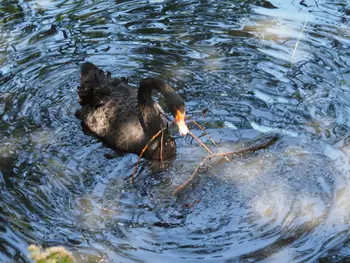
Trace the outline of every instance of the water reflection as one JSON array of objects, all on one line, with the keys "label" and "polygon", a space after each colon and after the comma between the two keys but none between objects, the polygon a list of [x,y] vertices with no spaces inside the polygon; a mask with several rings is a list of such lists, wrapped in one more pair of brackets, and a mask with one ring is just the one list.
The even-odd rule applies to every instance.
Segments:
[{"label": "water reflection", "polygon": [[[63,245],[73,251],[79,262],[276,262],[340,262],[348,257],[349,191],[348,181],[349,171],[348,153],[349,121],[349,7],[346,1],[294,1],[67,1],[0,1],[0,36],[0,262],[30,262],[27,256],[27,244],[34,243],[46,246]],[[151,163],[145,162],[135,185],[129,185],[129,177],[137,157],[131,154],[117,155],[95,138],[83,132],[74,112],[78,107],[76,89],[79,79],[79,65],[84,61],[90,61],[118,76],[127,76],[133,84],[145,77],[158,75],[173,85],[186,100],[187,108],[219,144],[217,152],[239,147],[239,142],[258,137],[261,133],[274,132],[281,135],[280,141],[269,150],[237,158],[230,164],[213,164],[180,196],[173,198],[171,192],[186,179],[206,153],[196,144],[187,139],[178,139],[179,156],[168,170],[151,174]],[[306,25],[291,66],[293,50],[306,20]],[[200,113],[205,108],[209,109],[206,118]]]}]

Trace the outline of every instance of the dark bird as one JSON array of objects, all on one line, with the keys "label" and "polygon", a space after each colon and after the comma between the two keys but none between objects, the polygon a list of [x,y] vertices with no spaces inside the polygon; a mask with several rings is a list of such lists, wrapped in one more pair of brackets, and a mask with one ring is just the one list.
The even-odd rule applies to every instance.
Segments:
[{"label": "dark bird", "polygon": [[[158,103],[152,99],[152,90],[158,90],[163,96],[168,109],[174,117],[181,135],[185,135],[189,132],[185,122],[185,105],[183,99],[175,91],[172,87],[159,78],[155,77],[145,79],[140,82],[138,90],[129,86],[126,78],[112,78],[110,72],[106,73],[92,63],[86,62],[81,66],[80,85],[78,88],[79,102],[82,107],[78,110],[76,115],[80,118],[83,124],[93,133],[102,139],[109,145],[121,151],[139,154],[154,135],[158,133],[161,129],[165,129],[164,136],[158,136],[148,147],[143,156],[148,159],[159,159],[161,148],[163,157],[167,159],[175,156],[176,152],[176,145],[174,139],[168,135],[167,122],[164,112]],[[163,142],[161,146],[161,137],[163,137]]]}]

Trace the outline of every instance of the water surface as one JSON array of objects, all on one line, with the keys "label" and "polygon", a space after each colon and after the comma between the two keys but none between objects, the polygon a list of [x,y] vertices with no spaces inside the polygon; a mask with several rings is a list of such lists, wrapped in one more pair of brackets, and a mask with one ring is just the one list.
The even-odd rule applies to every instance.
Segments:
[{"label": "water surface", "polygon": [[[349,156],[350,98],[350,6],[346,0],[302,1],[208,1],[168,1],[164,0],[132,1],[14,1],[0,1],[0,262],[29,262],[27,246],[34,243],[43,246],[63,245],[73,252],[78,262],[299,262],[346,262],[350,256]],[[205,127],[218,144],[214,151],[227,151],[241,147],[245,142],[270,133],[278,133],[280,140],[267,150],[235,158],[232,163],[211,163],[211,167],[201,173],[191,186],[174,198],[170,193],[188,178],[206,152],[188,138],[177,138],[178,155],[167,171],[153,172],[152,164],[145,161],[134,186],[129,181],[137,156],[116,154],[93,136],[85,133],[74,114],[79,107],[76,90],[79,83],[79,66],[89,60],[118,77],[125,76],[135,88],[141,79],[150,76],[159,76],[175,87],[185,99],[188,113]],[[207,107],[208,111],[206,118],[200,112]],[[192,131],[199,135],[200,131],[193,126]]]}]

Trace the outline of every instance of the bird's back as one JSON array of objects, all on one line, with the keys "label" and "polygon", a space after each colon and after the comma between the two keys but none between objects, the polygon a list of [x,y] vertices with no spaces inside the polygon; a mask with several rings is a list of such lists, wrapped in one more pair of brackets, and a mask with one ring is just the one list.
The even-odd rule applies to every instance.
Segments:
[{"label": "bird's back", "polygon": [[103,139],[112,146],[122,151],[139,153],[142,149],[147,139],[140,122],[141,113],[137,100],[137,91],[129,87],[126,79],[121,79],[111,78],[110,73],[106,73],[91,63],[87,62],[82,65],[81,70],[81,74],[80,87],[78,87],[79,102],[82,106],[78,115],[86,127],[99,137]]}]

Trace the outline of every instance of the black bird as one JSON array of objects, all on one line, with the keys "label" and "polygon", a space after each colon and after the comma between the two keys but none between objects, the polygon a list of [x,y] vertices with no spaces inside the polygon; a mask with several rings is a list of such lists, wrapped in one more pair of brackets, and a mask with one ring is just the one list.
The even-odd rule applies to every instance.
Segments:
[{"label": "black bird", "polygon": [[[78,110],[76,114],[87,128],[110,145],[120,151],[140,154],[142,150],[155,134],[167,127],[167,122],[162,109],[151,97],[151,93],[153,89],[158,90],[163,96],[169,111],[171,112],[179,129],[180,135],[185,135],[189,132],[185,122],[185,105],[183,99],[175,91],[172,87],[159,78],[146,78],[140,82],[138,90],[128,86],[127,79],[123,78],[112,78],[109,72],[106,73],[92,63],[86,62],[81,67],[80,85],[78,88],[79,102],[82,107]],[[161,136],[158,136],[149,146],[143,156],[148,159],[158,159],[160,155],[160,149],[163,148],[163,159],[174,157],[176,153],[176,145],[174,139],[169,136],[166,128],[163,138],[163,145],[160,144]]]}]

